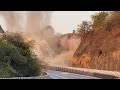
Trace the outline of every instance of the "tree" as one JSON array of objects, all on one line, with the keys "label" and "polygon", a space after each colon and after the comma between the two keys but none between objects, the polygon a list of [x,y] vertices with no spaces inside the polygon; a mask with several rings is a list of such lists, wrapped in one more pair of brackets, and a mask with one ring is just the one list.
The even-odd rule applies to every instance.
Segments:
[{"label": "tree", "polygon": [[120,11],[114,11],[110,12],[110,14],[106,21],[104,27],[105,25],[106,30],[110,30],[109,31],[114,27],[120,27]]},{"label": "tree", "polygon": [[33,48],[34,43],[33,45],[34,42],[32,41],[28,41],[19,33],[10,33],[6,32],[8,33],[3,33],[0,38],[0,76],[1,78],[6,77],[4,78],[9,77],[18,77],[23,76],[21,77],[32,76],[39,76],[41,71],[41,63],[39,59],[35,53],[33,51],[34,46]]},{"label": "tree", "polygon": [[96,14],[91,16],[93,24],[93,29],[95,29],[101,27],[103,25],[104,25],[106,19],[109,14],[109,12],[103,11],[98,12],[100,13],[96,13]]},{"label": "tree", "polygon": [[82,24],[78,25],[76,26],[78,26],[77,31],[77,33],[85,33],[91,30],[92,28],[91,29],[92,23],[87,21],[83,21]]}]

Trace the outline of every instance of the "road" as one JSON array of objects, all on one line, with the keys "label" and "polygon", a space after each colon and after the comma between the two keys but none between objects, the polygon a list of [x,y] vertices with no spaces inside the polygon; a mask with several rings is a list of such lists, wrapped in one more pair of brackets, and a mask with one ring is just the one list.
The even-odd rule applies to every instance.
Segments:
[{"label": "road", "polygon": [[48,76],[47,75],[46,79],[99,79],[99,78],[88,76],[77,74],[65,72],[56,71],[52,70],[47,70]]},{"label": "road", "polygon": [[34,77],[20,77],[6,78],[0,78],[1,79],[100,79],[98,78],[89,76],[83,75],[72,73],[64,72],[51,70],[47,70],[47,74],[49,75],[45,76],[41,77],[43,76],[39,77],[41,76]]}]

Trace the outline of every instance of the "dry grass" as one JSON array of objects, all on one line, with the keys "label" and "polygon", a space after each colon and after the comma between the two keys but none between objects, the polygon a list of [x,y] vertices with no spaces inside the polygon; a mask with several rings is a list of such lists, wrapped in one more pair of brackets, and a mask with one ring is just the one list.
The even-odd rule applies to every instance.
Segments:
[{"label": "dry grass", "polygon": [[84,68],[88,68],[104,70],[120,71],[120,12],[113,12],[110,16],[106,22],[106,23],[103,28],[100,28],[100,29],[96,31],[96,30],[84,35],[84,36],[81,43],[78,48],[74,54],[72,61],[73,62],[73,66],[81,67]]}]

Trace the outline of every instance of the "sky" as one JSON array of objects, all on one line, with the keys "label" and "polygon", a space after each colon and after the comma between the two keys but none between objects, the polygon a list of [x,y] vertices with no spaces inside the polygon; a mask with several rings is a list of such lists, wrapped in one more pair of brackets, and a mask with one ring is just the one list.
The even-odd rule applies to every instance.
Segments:
[{"label": "sky", "polygon": [[0,24],[4,30],[7,30],[7,28],[6,28],[4,19],[1,17],[0,18]]},{"label": "sky", "polygon": [[51,24],[53,28],[54,28],[56,32],[64,34],[67,33],[71,33],[72,31],[77,29],[77,25],[81,23],[81,22],[85,20],[90,21],[91,19],[91,17],[90,16],[99,11],[56,11],[52,13]]},{"label": "sky", "polygon": [[[77,25],[81,23],[81,22],[85,20],[90,21],[91,20],[90,16],[99,11],[54,11],[52,14],[51,20],[51,24],[53,28],[54,28],[56,32],[65,34],[66,33],[71,33],[72,31],[77,29]],[[2,25],[3,29],[6,30],[4,19],[0,17],[0,25]]]}]

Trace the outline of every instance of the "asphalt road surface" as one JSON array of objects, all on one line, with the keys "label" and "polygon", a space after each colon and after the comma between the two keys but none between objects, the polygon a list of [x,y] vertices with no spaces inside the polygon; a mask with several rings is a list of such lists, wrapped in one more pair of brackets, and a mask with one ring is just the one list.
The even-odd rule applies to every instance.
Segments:
[{"label": "asphalt road surface", "polygon": [[89,76],[83,75],[72,73],[64,72],[51,70],[47,70],[47,74],[49,75],[41,77],[40,76],[34,77],[20,77],[6,78],[0,78],[1,79],[101,79],[99,78]]},{"label": "asphalt road surface", "polygon": [[48,76],[46,76],[46,79],[99,79],[99,78],[88,76],[77,74],[65,72],[56,71],[52,70],[47,70]]}]

